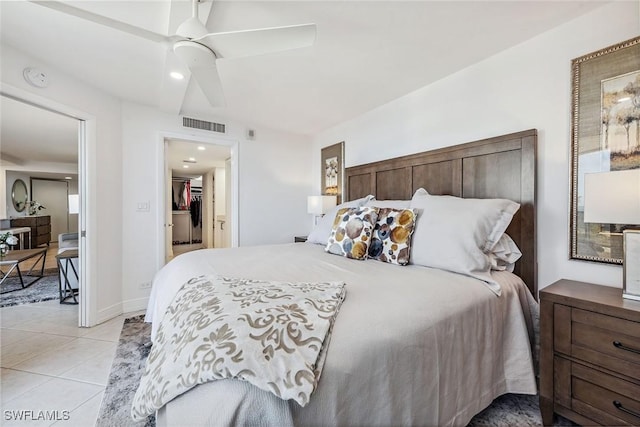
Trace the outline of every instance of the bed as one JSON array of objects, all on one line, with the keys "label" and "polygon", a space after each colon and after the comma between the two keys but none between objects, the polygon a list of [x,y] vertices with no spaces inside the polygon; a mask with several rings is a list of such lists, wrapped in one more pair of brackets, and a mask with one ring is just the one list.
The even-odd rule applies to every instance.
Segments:
[{"label": "bed", "polygon": [[[362,261],[327,253],[323,244],[304,243],[198,251],[179,256],[156,275],[147,314],[155,340],[161,318],[182,284],[196,276],[214,275],[262,280],[343,282],[347,293],[332,327],[322,373],[309,402],[303,407],[291,400],[282,400],[274,394],[237,379],[222,379],[201,384],[171,400],[156,412],[158,426],[191,425],[467,425],[471,418],[503,393],[535,394],[534,358],[532,354],[534,313],[537,309],[535,222],[535,129],[346,169],[346,200],[372,204],[409,205],[444,194],[472,200],[506,199],[519,203],[519,209],[510,216],[506,232],[523,252],[511,271],[491,271],[489,280],[419,264],[397,265],[369,259]],[[426,208],[418,214],[413,246],[420,228],[420,215],[429,216]],[[450,236],[464,230],[449,229]]]}]

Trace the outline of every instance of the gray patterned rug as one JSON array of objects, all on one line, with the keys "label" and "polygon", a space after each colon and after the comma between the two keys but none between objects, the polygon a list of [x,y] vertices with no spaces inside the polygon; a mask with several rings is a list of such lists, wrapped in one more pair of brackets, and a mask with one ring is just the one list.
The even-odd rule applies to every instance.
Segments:
[{"label": "gray patterned rug", "polygon": [[155,427],[155,416],[150,416],[145,423],[141,422],[137,423],[132,420],[130,414],[131,403],[143,373],[150,346],[145,345],[150,342],[151,325],[143,321],[145,316],[141,315],[125,319],[114,359],[98,417],[96,427]]},{"label": "gray patterned rug", "polygon": [[[145,423],[134,423],[130,417],[130,409],[132,400],[140,380],[150,348],[145,345],[149,343],[150,331],[150,325],[145,323],[142,315],[126,319],[124,323],[108,383],[106,388],[96,426],[101,427],[119,427],[123,426],[140,427],[155,427],[155,418],[151,415]],[[487,408],[472,419],[468,426],[524,427],[543,426],[538,404],[538,396],[507,394],[498,398]],[[558,417],[554,426],[576,426],[569,421]]]},{"label": "gray patterned rug", "polygon": [[[45,301],[59,299],[59,284],[57,274],[50,276],[46,276],[24,289],[21,289],[21,285],[18,277],[10,277],[5,280],[0,287],[0,292],[8,292],[0,294],[0,307],[4,307]],[[24,277],[25,283],[29,283],[34,279],[31,277]]]}]

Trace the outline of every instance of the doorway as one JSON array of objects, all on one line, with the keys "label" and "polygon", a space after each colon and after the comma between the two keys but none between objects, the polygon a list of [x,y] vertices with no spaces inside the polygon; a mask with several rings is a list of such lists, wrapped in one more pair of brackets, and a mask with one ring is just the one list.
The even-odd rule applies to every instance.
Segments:
[{"label": "doorway", "polygon": [[[5,86],[0,95],[3,113],[1,118],[2,142],[0,176],[0,197],[4,203],[0,203],[0,217],[6,217],[9,223],[17,214],[11,210],[6,201],[10,196],[7,189],[10,174],[21,175],[26,182],[31,182],[31,177],[44,178],[64,183],[64,179],[75,179],[76,194],[80,194],[79,215],[69,224],[69,219],[66,192],[64,198],[52,203],[64,210],[60,224],[54,226],[62,232],[69,230],[79,232],[85,230],[86,206],[84,197],[87,193],[86,173],[88,140],[94,141],[94,137],[87,137],[87,129],[94,129],[96,120],[79,111],[13,87]],[[78,305],[78,326],[91,326],[94,322],[95,312],[91,311],[93,305],[89,303],[88,280],[90,267],[86,251],[89,241],[83,235],[77,240],[78,256],[77,261],[79,277],[76,283],[79,290]],[[33,195],[34,187],[29,185],[29,200],[39,202],[46,207],[43,199],[47,196],[45,190]],[[55,263],[57,248],[55,244],[49,248],[47,259],[47,269],[52,260],[57,278],[57,267]],[[47,241],[57,241],[57,231],[55,231]],[[42,210],[38,215],[47,215],[46,210]],[[37,183],[36,192],[40,191]]]},{"label": "doorway", "polygon": [[164,175],[163,184],[164,237],[165,242],[159,267],[182,253],[200,249],[229,247],[237,245],[237,142],[209,139],[193,139],[193,136],[165,135],[162,142],[164,153]]}]

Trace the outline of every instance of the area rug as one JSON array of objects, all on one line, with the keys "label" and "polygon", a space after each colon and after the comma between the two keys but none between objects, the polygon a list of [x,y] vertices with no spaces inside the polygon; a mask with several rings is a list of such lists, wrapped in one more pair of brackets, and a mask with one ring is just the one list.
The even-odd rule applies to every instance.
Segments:
[{"label": "area rug", "polygon": [[144,315],[125,319],[123,326],[108,382],[104,393],[100,411],[95,427],[118,427],[122,426],[139,427],[155,427],[155,416],[149,416],[146,422],[134,422],[130,415],[131,403],[143,373],[147,357],[150,350],[150,337],[151,329],[150,324],[144,322]]},{"label": "area rug", "polygon": [[[10,277],[5,280],[0,287],[0,292],[8,292],[0,294],[0,307],[5,307],[17,305],[34,303],[51,300],[59,299],[59,283],[57,275],[46,276],[24,289],[21,289],[20,281],[18,277]],[[34,277],[23,277],[26,283],[30,283]]]},{"label": "area rug", "polygon": [[[123,326],[107,386],[104,395],[96,426],[101,427],[129,426],[136,427],[155,427],[155,419],[152,415],[144,422],[134,423],[130,416],[131,403],[143,372],[150,349],[148,345],[150,341],[150,324],[144,323],[144,315],[126,319]],[[507,427],[513,426],[524,427],[543,426],[538,404],[538,396],[507,394],[498,398],[486,409],[472,419],[468,426],[484,426]],[[556,426],[576,426],[567,420],[557,416]]]}]

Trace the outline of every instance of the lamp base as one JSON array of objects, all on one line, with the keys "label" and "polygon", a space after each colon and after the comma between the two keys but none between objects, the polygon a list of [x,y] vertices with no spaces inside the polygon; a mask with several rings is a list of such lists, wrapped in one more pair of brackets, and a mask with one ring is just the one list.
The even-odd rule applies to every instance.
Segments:
[{"label": "lamp base", "polygon": [[623,235],[623,298],[631,299],[640,301],[640,230],[624,230]]}]

